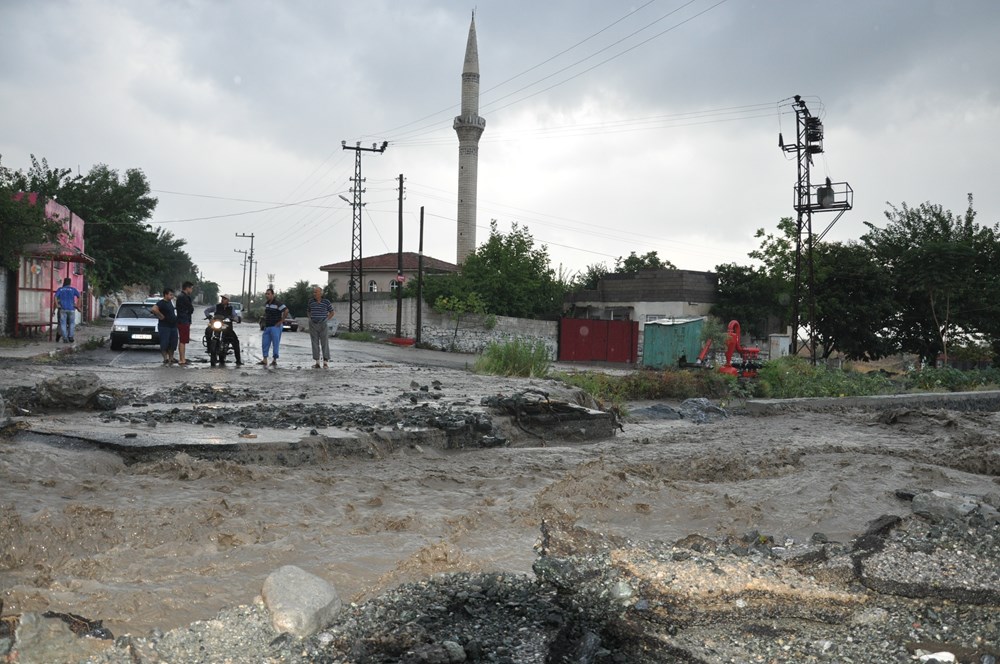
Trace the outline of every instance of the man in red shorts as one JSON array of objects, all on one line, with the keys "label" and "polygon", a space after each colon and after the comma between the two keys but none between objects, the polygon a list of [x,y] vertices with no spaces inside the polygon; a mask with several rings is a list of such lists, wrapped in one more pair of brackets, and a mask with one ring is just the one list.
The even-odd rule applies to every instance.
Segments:
[{"label": "man in red shorts", "polygon": [[193,290],[193,283],[189,281],[184,281],[181,291],[176,300],[176,306],[177,324],[179,339],[178,349],[179,365],[187,365],[186,354],[186,347],[190,340],[190,331],[194,309],[191,294]]}]

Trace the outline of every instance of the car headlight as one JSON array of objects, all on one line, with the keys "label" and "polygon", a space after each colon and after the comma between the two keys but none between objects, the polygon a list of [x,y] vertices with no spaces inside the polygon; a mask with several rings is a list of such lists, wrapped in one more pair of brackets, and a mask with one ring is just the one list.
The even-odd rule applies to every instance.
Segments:
[{"label": "car headlight", "polygon": [[221,321],[216,320],[211,323],[213,329],[217,330],[222,329],[223,325]]},{"label": "car headlight", "polygon": [[113,331],[118,332],[127,332],[128,330],[128,326],[126,325],[115,324],[114,326],[113,324]]}]

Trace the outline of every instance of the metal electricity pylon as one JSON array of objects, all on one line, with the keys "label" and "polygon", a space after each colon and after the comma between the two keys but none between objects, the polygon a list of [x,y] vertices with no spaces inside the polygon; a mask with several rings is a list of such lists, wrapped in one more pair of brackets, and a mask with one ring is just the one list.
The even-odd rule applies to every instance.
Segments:
[{"label": "metal electricity pylon", "polygon": [[[793,195],[793,206],[797,213],[796,232],[796,255],[791,340],[791,354],[796,355],[798,351],[798,331],[800,320],[802,253],[802,238],[805,231],[807,248],[809,340],[811,362],[816,364],[816,330],[814,244],[825,236],[844,212],[853,208],[853,190],[847,182],[832,182],[828,176],[823,185],[814,186],[811,182],[811,167],[813,163],[813,155],[823,153],[824,128],[821,119],[811,114],[806,104],[799,95],[795,95],[792,106],[796,114],[796,140],[794,144],[785,144],[783,137],[779,132],[779,148],[788,153],[795,152],[797,156],[797,180]],[[812,226],[812,212],[826,212],[839,211],[834,219],[819,236],[814,236]]]},{"label": "metal electricity pylon", "polygon": [[355,175],[352,179],[353,185],[350,191],[354,194],[351,203],[353,211],[351,273],[350,281],[348,286],[350,307],[348,331],[363,331],[362,236],[362,194],[365,190],[362,186],[364,180],[361,176],[361,153],[365,151],[383,153],[389,142],[384,140],[380,147],[373,143],[371,148],[361,147],[360,141],[353,147],[346,146],[346,141],[342,141],[342,148],[346,150],[352,150],[356,151],[355,170]]}]

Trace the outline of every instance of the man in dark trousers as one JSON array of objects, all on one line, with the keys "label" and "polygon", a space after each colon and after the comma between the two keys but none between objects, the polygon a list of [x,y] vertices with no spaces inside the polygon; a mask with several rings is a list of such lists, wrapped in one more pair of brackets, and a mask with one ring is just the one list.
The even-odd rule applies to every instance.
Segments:
[{"label": "man in dark trousers", "polygon": [[191,294],[193,290],[193,283],[189,281],[185,281],[182,285],[181,291],[176,300],[176,308],[178,335],[178,350],[179,364],[183,366],[188,364],[186,357],[186,347],[190,342],[190,331],[194,309]]},{"label": "man in dark trousers", "polygon": [[323,368],[327,368],[330,357],[329,344],[329,321],[335,315],[335,311],[330,301],[323,296],[323,289],[318,286],[313,286],[313,295],[308,304],[309,328],[314,364],[314,368],[319,368],[320,348],[322,348]]},{"label": "man in dark trousers", "polygon": [[[230,319],[231,324],[228,330],[224,333],[226,337],[233,349],[236,366],[242,366],[240,342],[232,326],[236,319],[235,311],[229,301],[229,297],[223,294],[220,298],[220,303],[215,307],[213,317],[220,317]],[[221,360],[224,364],[225,357]]]}]

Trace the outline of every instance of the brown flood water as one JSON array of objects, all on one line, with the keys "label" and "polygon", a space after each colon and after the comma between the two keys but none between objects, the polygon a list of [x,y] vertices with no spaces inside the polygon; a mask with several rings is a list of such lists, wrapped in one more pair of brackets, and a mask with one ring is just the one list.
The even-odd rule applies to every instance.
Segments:
[{"label": "brown flood water", "polygon": [[291,563],[330,580],[345,600],[361,600],[385,588],[434,573],[461,570],[503,570],[530,573],[541,519],[562,514],[591,529],[642,539],[673,540],[692,533],[739,535],[751,529],[800,542],[819,530],[833,540],[849,540],[877,516],[909,510],[892,495],[895,489],[919,487],[980,494],[1000,490],[999,415],[913,412],[887,425],[874,413],[801,413],[757,418],[733,417],[711,424],[650,421],[628,422],[616,438],[596,443],[455,451],[408,447],[384,459],[341,458],[308,467],[281,467],[198,460],[182,453],[163,461],[126,465],[118,456],[60,439],[26,436],[0,441],[0,594],[7,613],[44,610],[67,611],[102,621],[116,634],[171,628],[212,617],[220,608],[251,602],[272,570]]}]

